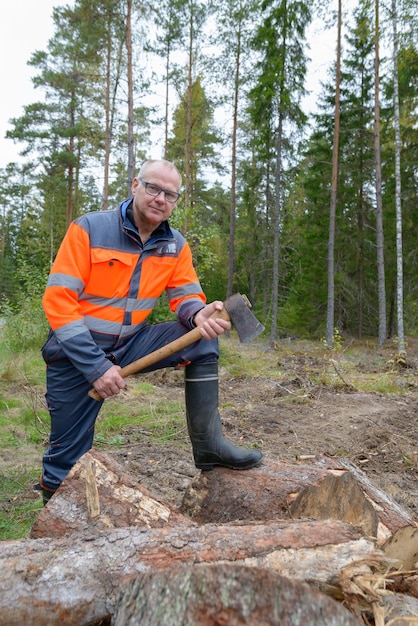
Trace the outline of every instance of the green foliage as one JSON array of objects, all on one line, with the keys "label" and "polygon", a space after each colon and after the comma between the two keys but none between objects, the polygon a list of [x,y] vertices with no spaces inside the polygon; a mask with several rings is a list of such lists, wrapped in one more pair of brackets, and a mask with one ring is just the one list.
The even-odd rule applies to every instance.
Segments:
[{"label": "green foliage", "polygon": [[[0,439],[1,443],[0,486],[0,540],[15,539],[28,537],[32,525],[43,504],[39,492],[33,492],[33,486],[39,479],[42,456],[48,431],[49,416],[43,402],[45,382],[45,369],[39,350],[34,351],[25,349],[17,356],[5,342],[5,334],[3,329],[0,333]],[[24,344],[31,343],[25,340]]]},{"label": "green foliage", "polygon": [[[49,419],[46,409],[42,411],[35,407],[34,403],[36,392],[34,388],[30,389],[26,385],[26,393],[22,394],[19,399],[0,395],[0,433],[3,449],[21,448],[30,445],[38,445],[44,442],[47,431],[46,425]],[[5,387],[4,380],[2,386]]]},{"label": "green foliage", "polygon": [[25,259],[19,259],[15,274],[15,278],[17,285],[13,300],[5,297],[0,304],[0,316],[4,318],[5,324],[3,335],[11,353],[18,353],[35,347],[40,348],[47,335],[48,325],[43,311],[41,302],[46,283],[47,276],[45,272],[32,265]]},{"label": "green foliage", "polygon": [[[197,270],[209,300],[225,298],[228,281],[230,229],[233,225],[234,261],[233,289],[247,294],[270,329],[277,323],[278,335],[322,336],[327,302],[327,268],[332,144],[335,96],[334,59],[330,58],[330,74],[317,101],[319,114],[310,116],[308,129],[302,103],[306,85],[307,53],[305,31],[318,7],[309,2],[238,2],[227,0],[215,6],[167,0],[147,12],[133,2],[134,140],[137,164],[159,150],[160,136],[165,135],[161,155],[174,160],[184,176],[184,201],[174,212],[173,223],[190,241]],[[22,115],[12,120],[8,137],[19,143],[24,164],[8,164],[0,174],[0,296],[11,345],[38,344],[45,331],[40,305],[22,282],[22,274],[35,273],[34,288],[38,293],[39,277],[50,266],[71,219],[108,203],[111,208],[130,193],[127,177],[127,128],[125,6],[123,0],[75,0],[74,5],[55,8],[53,15],[55,31],[44,51],[35,51],[29,60],[40,99],[25,106]],[[373,130],[373,7],[370,1],[360,3],[347,21],[342,63],[340,159],[335,242],[335,307],[339,329],[357,335],[376,334],[378,313]],[[418,289],[418,259],[415,234],[418,226],[417,199],[417,58],[416,20],[409,3],[400,4],[399,72],[403,249],[405,324],[416,333],[414,299]],[[392,65],[381,56],[381,138],[385,274],[388,311],[395,311],[397,267]],[[382,6],[382,50],[392,47],[387,8]],[[109,185],[103,197],[105,148],[110,148]],[[158,305],[152,319],[166,320],[165,305]],[[211,19],[217,21],[216,38],[206,36]],[[389,336],[396,327],[396,314],[389,314]],[[233,159],[236,173],[233,191],[230,187]],[[231,204],[236,214],[230,224]]]},{"label": "green foliage", "polygon": [[[332,340],[332,349],[336,351],[341,351],[341,350],[343,346],[343,341],[340,333],[338,329],[339,328],[334,328],[334,330]],[[321,341],[325,348],[328,349],[330,348],[325,337],[321,337]]]},{"label": "green foliage", "polygon": [[165,291],[158,300],[151,314],[148,318],[149,323],[153,324],[158,323],[169,321],[174,321],[177,319],[175,314],[170,311],[168,299]]},{"label": "green foliage", "polygon": [[[183,225],[180,229],[187,235],[191,223],[198,220],[200,221],[210,214],[210,207],[207,202],[208,197],[207,184],[202,174],[205,168],[214,168],[220,170],[219,160],[216,155],[216,148],[221,142],[213,122],[214,116],[214,105],[206,95],[199,75],[191,86],[191,105],[188,91],[186,90],[174,112],[174,119],[173,136],[169,139],[167,147],[167,158],[173,160],[182,173],[186,171],[186,159],[190,159],[190,174],[187,182],[187,196],[183,206]],[[186,135],[188,126],[190,126],[190,138]],[[188,146],[189,154],[185,154],[185,146]]]}]

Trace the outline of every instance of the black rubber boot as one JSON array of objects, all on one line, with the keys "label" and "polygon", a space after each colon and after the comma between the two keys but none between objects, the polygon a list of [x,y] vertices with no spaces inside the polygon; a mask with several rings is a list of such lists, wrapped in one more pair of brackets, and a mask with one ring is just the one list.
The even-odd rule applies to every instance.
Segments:
[{"label": "black rubber boot", "polygon": [[40,483],[36,483],[33,487],[34,490],[42,492],[43,503],[44,507],[49,501],[56,491],[52,490],[48,490],[42,487]]},{"label": "black rubber boot", "polygon": [[194,459],[196,467],[203,470],[210,470],[217,466],[221,466],[233,469],[249,469],[259,464],[262,458],[262,453],[254,449],[242,449],[226,441],[222,434],[222,429],[218,407],[218,363],[213,363],[188,365],[185,369],[185,391],[188,432],[192,443]]}]

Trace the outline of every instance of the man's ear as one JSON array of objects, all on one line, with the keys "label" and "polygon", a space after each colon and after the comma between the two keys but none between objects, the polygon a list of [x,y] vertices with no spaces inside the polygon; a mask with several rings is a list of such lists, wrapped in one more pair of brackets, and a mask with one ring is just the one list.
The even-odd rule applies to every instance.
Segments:
[{"label": "man's ear", "polygon": [[132,179],[132,183],[131,188],[133,194],[135,194],[136,191],[138,187],[139,182],[137,177],[135,177]]}]

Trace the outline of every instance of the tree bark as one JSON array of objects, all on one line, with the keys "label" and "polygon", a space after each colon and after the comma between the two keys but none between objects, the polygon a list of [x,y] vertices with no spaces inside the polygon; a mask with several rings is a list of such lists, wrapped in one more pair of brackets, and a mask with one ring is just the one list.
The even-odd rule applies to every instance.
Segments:
[{"label": "tree bark", "polygon": [[122,528],[134,526],[147,528],[169,526],[193,525],[192,521],[180,513],[176,508],[165,502],[159,500],[148,491],[130,474],[126,473],[112,457],[96,450],[91,450],[79,460],[48,504],[40,513],[35,521],[31,531],[31,538],[54,537],[56,538],[89,529],[93,524],[96,529]]},{"label": "tree bark", "polygon": [[223,523],[238,520],[264,520],[307,517],[315,519],[338,519],[356,525],[364,535],[376,537],[380,546],[402,527],[417,527],[417,522],[392,499],[378,488],[363,472],[345,459],[322,458],[308,464],[294,464],[266,461],[261,467],[238,474],[223,468],[197,475],[186,492],[181,508],[182,512],[197,522]]},{"label": "tree bark", "polygon": [[392,12],[391,19],[393,30],[393,93],[394,115],[395,141],[395,194],[396,216],[396,246],[397,268],[396,293],[397,291],[397,325],[398,349],[400,354],[406,354],[406,346],[404,332],[404,316],[403,259],[403,252],[402,229],[403,231],[402,202],[401,163],[401,139],[400,116],[399,85],[398,50],[398,25],[397,0],[392,0],[391,4]]},{"label": "tree bark", "polygon": [[338,0],[337,33],[336,81],[335,96],[334,131],[332,159],[331,193],[330,208],[328,250],[328,283],[327,306],[326,335],[326,340],[328,347],[334,348],[334,331],[335,305],[334,301],[335,293],[335,261],[334,257],[335,241],[335,230],[339,161],[340,112],[341,55],[341,39],[342,11],[341,0]]},{"label": "tree bark", "polygon": [[235,264],[235,234],[236,212],[236,181],[237,159],[237,139],[240,86],[241,78],[241,54],[242,22],[240,17],[237,27],[236,34],[237,38],[235,56],[234,100],[233,105],[233,120],[231,154],[231,192],[230,215],[228,259],[228,275],[226,297],[230,297],[233,292]]},{"label": "tree bark", "polygon": [[[196,565],[257,568],[265,572],[256,575],[271,585],[271,573],[302,581],[336,599],[345,601],[356,610],[380,610],[382,596],[375,590],[384,585],[390,568],[402,568],[395,581],[390,577],[393,592],[402,589],[413,595],[415,577],[405,570],[415,565],[418,546],[418,525],[350,465],[326,459],[314,465],[267,463],[259,468],[241,473],[221,468],[203,474],[191,492],[200,517],[207,501],[218,514],[218,521],[200,525],[165,502],[156,499],[107,455],[93,450],[82,457],[37,519],[32,531],[33,538],[27,541],[7,541],[0,543],[0,626],[53,626],[107,624],[115,611],[117,599],[128,581],[140,575],[153,577],[156,585],[173,578],[173,571],[165,573],[168,568],[184,566],[184,581],[188,581]],[[392,529],[392,539],[379,549],[372,531],[376,525]],[[318,519],[294,519],[295,515],[312,515],[315,508]],[[220,604],[216,609],[227,614],[233,607]],[[258,598],[258,585],[249,592],[249,598]],[[182,598],[179,610],[188,606],[188,598]],[[293,519],[279,519],[284,511]],[[145,609],[151,616],[154,609],[150,606]],[[238,521],[231,523],[234,510]],[[345,519],[328,519],[338,514]]]},{"label": "tree bark", "polygon": [[126,40],[127,62],[127,76],[128,98],[128,110],[127,133],[128,163],[127,171],[128,175],[127,188],[127,197],[129,197],[132,192],[131,191],[132,181],[135,175],[135,162],[134,139],[134,104],[133,91],[134,93],[133,80],[132,41],[132,0],[127,0],[126,9]]},{"label": "tree bark", "polygon": [[120,599],[113,622],[114,626],[179,626],[201,626],[206,624],[236,626],[262,624],[266,626],[325,626],[355,626],[361,623],[344,607],[334,600],[298,581],[288,579],[272,572],[257,568],[220,564],[197,566],[142,574],[127,585]]},{"label": "tree bark", "polygon": [[383,218],[382,195],[381,151],[380,140],[381,129],[380,120],[380,57],[379,50],[380,36],[379,13],[379,0],[375,0],[375,44],[374,81],[374,136],[375,170],[376,208],[376,237],[377,259],[378,281],[378,299],[379,319],[378,342],[379,347],[383,346],[387,337],[386,303],[385,268],[384,261],[384,239]]},{"label": "tree bark", "polygon": [[356,561],[373,560],[376,554],[374,543],[364,538],[349,524],[335,521],[281,521],[240,525],[212,525],[157,528],[124,528],[98,531],[94,526],[77,534],[57,539],[46,538],[26,541],[8,541],[0,543],[0,626],[57,626],[90,625],[109,618],[114,613],[117,596],[129,578],[144,572],[164,569],[174,565],[221,562],[269,569],[287,577],[303,580],[332,596],[340,597],[339,576],[342,569]]}]

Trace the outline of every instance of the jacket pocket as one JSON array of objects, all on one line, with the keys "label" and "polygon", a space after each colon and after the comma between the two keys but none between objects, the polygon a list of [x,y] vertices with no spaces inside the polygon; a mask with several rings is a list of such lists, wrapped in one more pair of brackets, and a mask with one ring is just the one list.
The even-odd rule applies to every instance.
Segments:
[{"label": "jacket pocket", "polygon": [[91,270],[89,280],[85,287],[85,292],[89,294],[110,298],[117,298],[126,296],[129,292],[129,286],[134,269],[138,259],[138,255],[112,250],[92,249],[91,254]]},{"label": "jacket pocket", "polygon": [[57,340],[54,332],[50,330],[48,338],[41,350],[42,357],[47,365],[55,361],[60,359],[65,358],[65,354]]}]

